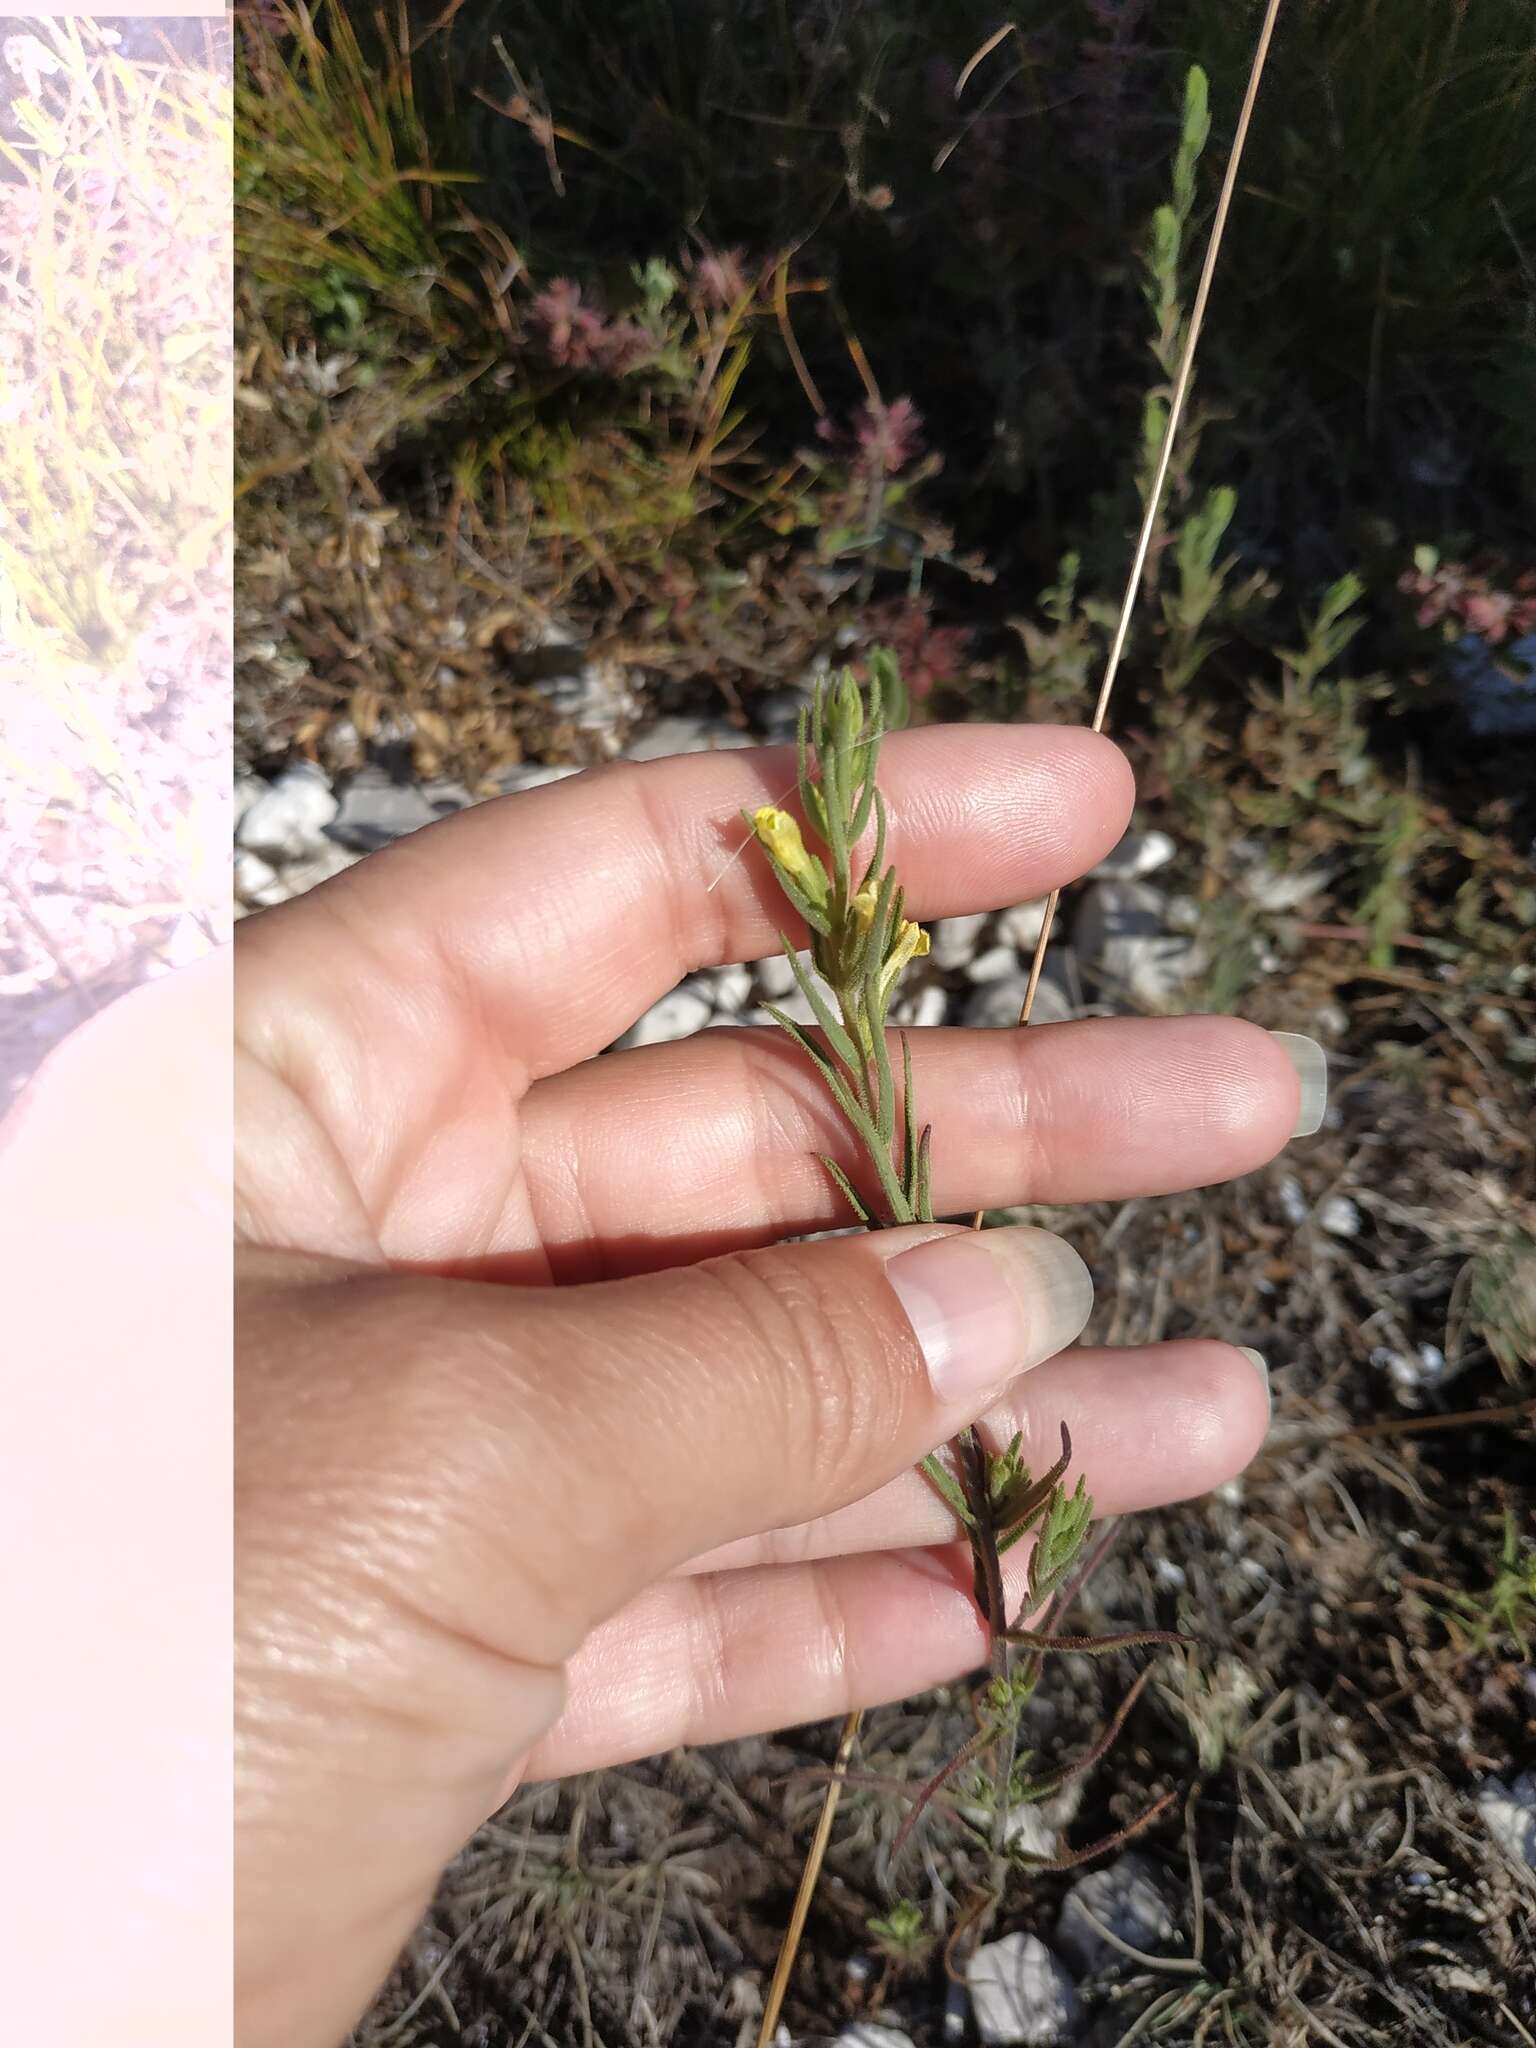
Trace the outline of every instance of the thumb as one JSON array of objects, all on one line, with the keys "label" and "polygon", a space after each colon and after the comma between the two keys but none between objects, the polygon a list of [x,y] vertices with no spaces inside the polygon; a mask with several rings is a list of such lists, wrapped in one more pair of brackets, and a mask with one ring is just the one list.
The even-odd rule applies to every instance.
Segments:
[{"label": "thumb", "polygon": [[714,1546],[827,1513],[879,1487],[981,1412],[1007,1381],[1075,1339],[1092,1305],[1088,1270],[1062,1239],[1027,1227],[975,1233],[926,1226],[735,1255],[690,1268],[561,1290],[324,1266],[290,1254],[250,1255],[240,1290],[239,1452],[243,1950],[241,2002],[252,2042],[300,2039],[296,2011],[347,2025],[418,1916],[435,1876],[560,1709],[563,1665],[593,1626],[655,1578]]},{"label": "thumb", "polygon": [[[553,1290],[391,1274],[327,1290],[339,1315],[360,1325],[325,1341],[327,1395],[302,1366],[291,1397],[260,1404],[288,1442],[274,1447],[290,1486],[305,1467],[334,1510],[339,1482],[393,1561],[392,1572],[430,1590],[438,1625],[537,1665],[561,1665],[592,1627],[653,1580],[714,1546],[821,1516],[876,1490],[982,1412],[1010,1380],[1075,1340],[1092,1308],[1092,1281],[1078,1253],[1054,1234],[1021,1225],[985,1231],[919,1226],[756,1251],[633,1278]],[[265,1350],[278,1372],[310,1348],[276,1334]],[[313,1305],[297,1302],[295,1334],[313,1335]]]},{"label": "thumb", "polygon": [[[697,1266],[506,1303],[509,1318],[526,1317],[522,1341],[544,1365],[538,1377],[552,1416],[567,1431],[577,1414],[587,1462],[609,1475],[592,1515],[591,1592],[605,1608],[716,1544],[816,1518],[878,1489],[985,1410],[1009,1381],[1078,1338],[1092,1307],[1092,1283],[1083,1261],[1065,1241],[1043,1230],[1016,1226],[984,1232],[919,1226],[720,1257]],[[584,1613],[548,1617],[557,1636],[602,1618],[584,1601]]]}]

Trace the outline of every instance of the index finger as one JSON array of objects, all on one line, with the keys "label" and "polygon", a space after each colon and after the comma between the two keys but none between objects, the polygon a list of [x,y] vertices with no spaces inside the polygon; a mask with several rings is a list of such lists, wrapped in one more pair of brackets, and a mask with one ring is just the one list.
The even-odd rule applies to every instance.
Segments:
[{"label": "index finger", "polygon": [[[764,860],[740,856],[747,834],[740,813],[783,798],[796,782],[794,749],[774,747],[615,765],[486,804],[414,834],[242,934],[250,966],[267,932],[283,932],[285,993],[291,998],[304,949],[291,946],[307,918],[325,938],[312,964],[318,997],[342,980],[335,948],[352,934],[368,971],[379,970],[379,932],[388,929],[390,971],[418,989],[447,985],[496,1031],[500,1046],[532,1081],[600,1051],[691,970],[770,954],[782,929],[804,938]],[[1113,743],[1081,729],[958,725],[892,735],[881,750],[880,779],[890,814],[888,850],[917,919],[997,907],[1041,896],[1087,869],[1122,836],[1134,795],[1130,767]]]}]

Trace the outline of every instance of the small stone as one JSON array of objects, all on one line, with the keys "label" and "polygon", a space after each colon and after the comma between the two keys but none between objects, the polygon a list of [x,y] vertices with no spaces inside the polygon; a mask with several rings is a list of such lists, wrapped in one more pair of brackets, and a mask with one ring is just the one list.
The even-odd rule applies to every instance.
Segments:
[{"label": "small stone", "polygon": [[625,757],[635,761],[645,761],[698,752],[747,748],[755,744],[750,736],[722,720],[699,717],[665,716],[624,746]]},{"label": "small stone", "polygon": [[207,933],[195,918],[189,915],[182,915],[176,919],[160,945],[157,957],[145,962],[145,973],[152,975],[185,966],[205,956],[211,949],[211,942]]},{"label": "small stone", "polygon": [[[1006,1821],[1005,1838],[1008,1846],[1022,1855],[1049,1860],[1061,1855],[1063,1831],[1072,1824],[1082,1804],[1083,1786],[1080,1780],[1072,1779],[1047,1799],[1034,1802],[1016,1801],[1011,1807]],[[990,1809],[979,1805],[969,1805],[962,1808],[963,1816],[976,1827],[990,1833],[992,1816]]]},{"label": "small stone", "polygon": [[1074,943],[1086,969],[1105,984],[1105,991],[1151,1011],[1168,1009],[1205,966],[1204,956],[1188,935],[1171,933],[1166,926],[1164,897],[1145,883],[1133,880],[1106,880],[1095,883],[1085,894],[1074,927]]},{"label": "small stone", "polygon": [[1100,1931],[1100,1925],[1123,1942],[1145,1954],[1161,1954],[1174,1939],[1177,1929],[1147,1861],[1133,1851],[1120,1856],[1114,1864],[1086,1875],[1074,1883],[1063,1904],[1056,1928],[1055,1944],[1069,1961],[1084,1973],[1127,1960]]},{"label": "small stone", "polygon": [[1002,944],[991,947],[972,958],[965,971],[968,979],[977,985],[1017,977],[1020,965],[1018,953],[1012,945]]},{"label": "small stone", "polygon": [[1177,849],[1174,841],[1163,831],[1149,830],[1144,832],[1132,831],[1126,834],[1109,856],[1088,872],[1093,879],[1133,880],[1155,872],[1173,860]]},{"label": "small stone", "polygon": [[[768,1001],[779,1002],[798,990],[797,978],[787,956],[781,951],[754,964],[757,988]],[[809,953],[803,952],[797,956],[803,967],[810,969]]]},{"label": "small stone", "polygon": [[1317,1210],[1317,1221],[1321,1229],[1331,1235],[1346,1239],[1358,1236],[1362,1227],[1361,1211],[1350,1198],[1340,1195],[1327,1197]]},{"label": "small stone", "polygon": [[795,741],[797,734],[800,711],[810,705],[811,693],[809,688],[790,687],[754,698],[749,706],[765,739],[770,743],[779,744]]},{"label": "small stone", "polygon": [[319,770],[306,765],[285,770],[243,813],[236,832],[237,844],[279,866],[319,852],[323,845],[325,829],[336,815],[339,803]]},{"label": "small stone", "polygon": [[436,817],[451,815],[463,809],[473,807],[476,799],[462,783],[450,779],[436,778],[421,784],[421,792]]},{"label": "small stone", "polygon": [[236,853],[233,871],[234,892],[238,900],[247,904],[261,906],[282,901],[283,895],[275,868],[261,856],[246,849]]},{"label": "small stone", "polygon": [[1536,1868],[1536,1772],[1526,1771],[1509,1787],[1498,1777],[1489,1777],[1479,1785],[1474,1795],[1475,1804],[1486,1828],[1502,1850],[1514,1860]]},{"label": "small stone", "polygon": [[1187,894],[1180,894],[1167,897],[1164,908],[1164,921],[1170,931],[1193,934],[1199,932],[1203,915],[1201,906],[1197,899]]},{"label": "small stone", "polygon": [[496,779],[498,787],[505,793],[516,793],[550,784],[581,772],[579,766],[567,764],[520,763],[503,771]]},{"label": "small stone", "polygon": [[1021,1931],[980,1947],[965,1970],[978,2033],[985,2048],[1054,2048],[1054,2044],[1070,2041],[1081,2025],[1083,2012],[1073,1981],[1061,1963],[1037,1937]]},{"label": "small stone", "polygon": [[246,776],[237,779],[234,784],[233,793],[234,821],[237,826],[245,815],[259,798],[266,793],[269,785],[258,777]]},{"label": "small stone", "polygon": [[1037,943],[1045,921],[1046,899],[1037,899],[1013,906],[1002,913],[998,921],[998,936],[1023,954],[1031,953]]},{"label": "small stone", "polygon": [[307,892],[355,865],[363,856],[327,839],[314,855],[287,868],[280,879],[285,896],[291,899]]},{"label": "small stone", "polygon": [[815,1011],[809,998],[796,986],[789,993],[775,1001],[774,1007],[793,1022],[805,1027],[814,1026],[817,1022]]},{"label": "small stone", "polygon": [[948,1012],[948,997],[944,989],[936,984],[930,984],[916,992],[898,997],[892,1006],[891,1021],[897,1025],[918,1028],[933,1028],[944,1022]]},{"label": "small stone", "polygon": [[694,989],[685,986],[674,990],[649,1009],[617,1042],[616,1049],[628,1049],[665,1043],[683,1039],[706,1024],[711,1014],[710,1003]]},{"label": "small stone", "polygon": [[1281,1176],[1277,1184],[1277,1194],[1280,1207],[1285,1220],[1298,1229],[1306,1222],[1309,1212],[1307,1197],[1298,1178],[1290,1173]]},{"label": "small stone", "polygon": [[1160,1590],[1181,1591],[1187,1587],[1187,1575],[1183,1567],[1173,1560],[1166,1557],[1160,1557],[1154,1562],[1152,1575],[1155,1583]]},{"label": "small stone", "polygon": [[859,2020],[845,2028],[836,2038],[834,2048],[915,2048],[911,2036],[901,2029],[867,2020]]},{"label": "small stone", "polygon": [[358,852],[369,852],[436,821],[438,815],[419,786],[396,783],[378,768],[368,768],[353,778],[344,792],[339,809],[328,830],[331,838]]},{"label": "small stone", "polygon": [[319,749],[328,772],[333,775],[350,773],[361,768],[367,756],[366,746],[354,722],[349,718],[343,717],[332,721],[320,737]]},{"label": "small stone", "polygon": [[752,971],[744,965],[733,964],[724,967],[703,971],[690,978],[689,985],[710,1000],[715,1011],[733,1014],[745,1008],[750,1000],[753,984]]},{"label": "small stone", "polygon": [[1399,1401],[1412,1408],[1421,1405],[1424,1395],[1440,1385],[1446,1374],[1446,1363],[1443,1352],[1435,1345],[1424,1343],[1413,1351],[1403,1352],[1384,1346],[1373,1349],[1368,1361],[1375,1369],[1387,1372]]},{"label": "small stone", "polygon": [[1332,877],[1325,867],[1280,872],[1265,866],[1254,866],[1242,875],[1238,884],[1239,892],[1260,911],[1276,915],[1294,911],[1323,893]]},{"label": "small stone", "polygon": [[612,751],[618,752],[618,728],[640,708],[623,665],[611,659],[602,658],[583,662],[575,672],[554,674],[537,685],[554,715],[597,737]]},{"label": "small stone", "polygon": [[[1014,977],[987,983],[975,990],[966,1003],[961,1020],[965,1028],[1017,1028],[1028,984],[1028,976],[1019,971]],[[1044,973],[1038,985],[1031,1015],[1031,1026],[1067,1021],[1074,1015],[1074,1006],[1064,985],[1049,973]]]},{"label": "small stone", "polygon": [[937,919],[930,927],[930,958],[939,970],[949,972],[963,968],[975,953],[982,932],[988,922],[989,914],[984,912]]}]

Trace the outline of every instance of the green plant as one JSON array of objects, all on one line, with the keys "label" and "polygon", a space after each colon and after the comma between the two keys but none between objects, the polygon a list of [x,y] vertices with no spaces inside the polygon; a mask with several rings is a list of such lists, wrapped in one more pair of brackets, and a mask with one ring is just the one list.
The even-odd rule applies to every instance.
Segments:
[{"label": "green plant", "polygon": [[1515,1225],[1503,1232],[1497,1244],[1471,1261],[1467,1276],[1468,1317],[1494,1355],[1505,1377],[1512,1382],[1536,1359],[1536,1235]]},{"label": "green plant", "polygon": [[1043,588],[1035,602],[1046,624],[1022,616],[1009,620],[1022,641],[1029,672],[1029,701],[1033,715],[1044,721],[1071,715],[1081,717],[1090,700],[1116,618],[1114,607],[1105,600],[1078,592],[1082,563],[1080,553],[1071,550],[1059,560],[1056,581]]},{"label": "green plant", "polygon": [[889,1967],[900,1970],[914,1970],[921,1967],[932,1953],[934,1939],[921,1908],[907,1897],[894,1902],[885,1914],[870,1917],[866,1922],[866,1928],[876,1948]]},{"label": "green plant", "polygon": [[[1144,398],[1137,475],[1138,488],[1144,504],[1149,495],[1166,438],[1170,401],[1189,330],[1182,279],[1185,245],[1196,198],[1196,172],[1210,132],[1208,79],[1200,65],[1192,65],[1187,72],[1179,140],[1172,165],[1170,198],[1154,210],[1143,260],[1143,293],[1154,320],[1150,349],[1164,381],[1151,389]],[[1175,502],[1183,497],[1199,442],[1200,422],[1197,410],[1187,410],[1177,469],[1170,469],[1169,484]]]},{"label": "green plant", "polygon": [[1458,1648],[1473,1656],[1505,1642],[1513,1645],[1524,1660],[1529,1661],[1536,1632],[1536,1538],[1522,1533],[1514,1510],[1505,1509],[1502,1541],[1492,1581],[1484,1591],[1475,1594],[1448,1588],[1443,1590],[1450,1606],[1441,1613]]},{"label": "green plant", "polygon": [[[905,694],[899,669],[886,649],[870,654],[867,691],[848,670],[818,689],[800,719],[798,795],[813,848],[795,818],[777,806],[764,806],[747,818],[784,894],[809,931],[811,965],[801,964],[793,936],[781,934],[783,948],[816,1021],[819,1039],[779,1010],[770,1013],[815,1067],[856,1140],[866,1166],[862,1188],[828,1155],[820,1161],[861,1224],[873,1229],[933,1219],[929,1130],[918,1117],[907,1039],[899,1033],[900,1090],[887,1029],[891,1003],[904,967],[928,950],[927,934],[904,914],[905,902],[894,868],[883,866],[888,820],[876,773],[881,738],[905,716]],[[992,1676],[976,1700],[977,1734],[912,1796],[902,1841],[937,1798],[962,1815],[979,1806],[994,1862],[993,1881],[961,1923],[976,1937],[1014,1864],[1043,1862],[1013,1844],[1008,1817],[1019,1804],[1039,1802],[1096,1762],[1114,1738],[1134,1697],[1084,1758],[1045,1768],[1019,1743],[1022,1716],[1039,1683],[1044,1657],[1058,1651],[1106,1652],[1175,1640],[1161,1631],[1136,1631],[1096,1637],[1054,1635],[1050,1622],[1081,1559],[1093,1512],[1083,1477],[1067,1487],[1072,1444],[1063,1425],[1061,1458],[1038,1478],[1021,1462],[1021,1437],[993,1452],[972,1425],[950,1447],[951,1464],[931,1454],[922,1469],[963,1527],[973,1555],[975,1600],[992,1642]],[[859,1719],[851,1717],[761,2032],[770,2037],[791,1956]],[[1016,1615],[1008,1611],[1000,1559],[1032,1535],[1025,1592]],[[1165,1802],[1159,1802],[1128,1830],[1058,1861],[1084,1861],[1152,1819]],[[991,1773],[973,1781],[960,1774],[984,1762]],[[1045,1627],[1031,1628],[1027,1619],[1044,1614]]]}]

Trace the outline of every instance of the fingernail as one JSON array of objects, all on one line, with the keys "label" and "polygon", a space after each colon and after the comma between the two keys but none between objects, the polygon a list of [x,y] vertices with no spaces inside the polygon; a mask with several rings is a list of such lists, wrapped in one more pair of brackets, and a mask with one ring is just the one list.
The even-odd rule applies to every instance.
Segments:
[{"label": "fingernail", "polygon": [[1327,1059],[1323,1047],[1315,1040],[1305,1035],[1277,1031],[1270,1034],[1291,1061],[1298,1077],[1300,1097],[1297,1119],[1292,1136],[1300,1137],[1313,1134],[1321,1127],[1327,1107],[1328,1089]]},{"label": "fingernail", "polygon": [[1063,1239],[1030,1226],[1008,1226],[931,1240],[891,1258],[884,1269],[920,1343],[934,1391],[944,1404],[962,1404],[994,1390],[1077,1339],[1086,1323],[1093,1303],[1092,1279],[1082,1259]]},{"label": "fingernail", "polygon": [[1238,1346],[1237,1348],[1252,1365],[1263,1383],[1267,1402],[1272,1410],[1272,1396],[1267,1363],[1262,1353],[1251,1347]]}]

